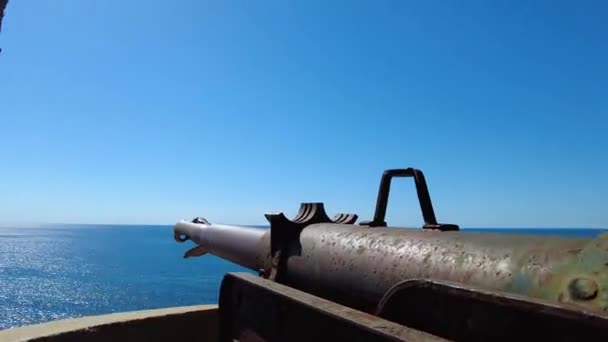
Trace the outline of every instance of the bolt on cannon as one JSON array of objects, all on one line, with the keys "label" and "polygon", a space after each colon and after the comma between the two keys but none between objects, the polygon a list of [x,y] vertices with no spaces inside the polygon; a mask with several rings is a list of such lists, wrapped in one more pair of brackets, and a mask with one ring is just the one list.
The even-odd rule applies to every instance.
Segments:
[{"label": "bolt on cannon", "polygon": [[[373,220],[357,223],[358,215],[341,214],[329,219],[322,203],[303,203],[293,221],[281,214],[265,214],[271,229],[212,224],[203,218],[176,222],[173,235],[178,242],[192,241],[198,245],[185,253],[185,257],[212,254],[258,272],[258,277],[244,272],[225,275],[220,291],[220,334],[222,340],[294,341],[320,339],[381,341],[396,340],[509,340],[521,338],[542,338],[562,340],[608,337],[608,236],[602,235],[596,238],[571,238],[460,231],[458,225],[437,222],[425,178],[419,169],[386,170],[382,176]],[[399,229],[387,226],[385,219],[391,181],[395,177],[413,177],[424,222],[422,229]]]}]

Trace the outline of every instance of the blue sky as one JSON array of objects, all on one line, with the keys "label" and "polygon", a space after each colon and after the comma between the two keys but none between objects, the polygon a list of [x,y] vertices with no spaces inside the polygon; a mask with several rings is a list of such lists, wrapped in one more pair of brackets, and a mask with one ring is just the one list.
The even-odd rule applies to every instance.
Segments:
[{"label": "blue sky", "polygon": [[[264,224],[263,212],[282,211],[294,215],[301,201],[324,201],[329,212],[355,212],[366,219],[372,218],[380,174],[387,168],[416,167],[425,171],[439,221],[474,227],[608,227],[607,137],[608,119],[608,8],[605,2],[519,1],[270,1],[256,2],[234,1],[61,1],[9,1],[0,41],[0,222],[170,223],[200,215],[217,222]],[[419,225],[421,221],[411,182],[396,181],[387,219],[393,225]]]}]

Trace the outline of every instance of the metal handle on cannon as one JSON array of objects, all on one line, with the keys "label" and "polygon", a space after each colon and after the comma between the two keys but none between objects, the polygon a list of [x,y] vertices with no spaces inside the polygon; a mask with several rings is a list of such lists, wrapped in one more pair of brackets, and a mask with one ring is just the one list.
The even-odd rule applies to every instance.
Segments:
[{"label": "metal handle on cannon", "polygon": [[387,227],[385,219],[392,177],[413,177],[415,184],[418,198],[424,222],[423,229],[435,229],[443,231],[456,231],[460,229],[457,225],[449,224],[442,224],[437,222],[429,192],[424,175],[421,170],[413,168],[405,169],[391,169],[384,172],[381,179],[380,186],[377,199],[375,212],[373,221],[368,221],[362,222],[359,224],[371,227]]}]

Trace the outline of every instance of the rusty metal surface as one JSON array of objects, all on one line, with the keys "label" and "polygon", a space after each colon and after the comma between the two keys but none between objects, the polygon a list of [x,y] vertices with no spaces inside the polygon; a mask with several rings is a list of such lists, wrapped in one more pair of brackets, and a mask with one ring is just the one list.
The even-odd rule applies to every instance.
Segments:
[{"label": "rusty metal surface", "polygon": [[[604,313],[608,312],[608,236],[603,235],[595,239],[466,232],[443,232],[432,230],[377,228],[335,224],[315,224],[305,227],[285,250],[283,283],[364,310],[373,310],[380,299],[395,284],[406,279],[430,279],[450,281],[491,290],[503,291],[585,308]],[[271,269],[270,236],[269,230],[218,225],[179,223],[175,231],[185,233],[184,226],[192,236],[204,236],[196,242],[211,253],[257,271]],[[248,237],[241,240],[240,233]]]},{"label": "rusty metal surface", "polygon": [[382,318],[453,340],[466,341],[516,341],[520,340],[561,341],[602,340],[608,337],[608,317],[577,309],[565,308],[555,303],[471,287],[449,282],[422,280],[409,280],[396,284],[385,295],[378,306],[375,314]]},{"label": "rusty metal surface", "polygon": [[[198,256],[208,252],[257,271],[267,279],[250,278],[250,288],[262,288],[275,294],[299,290],[331,301],[328,306],[340,304],[353,309],[381,315],[395,322],[399,322],[450,338],[481,340],[500,340],[507,335],[517,339],[560,339],[570,332],[579,337],[587,336],[585,324],[593,322],[588,331],[605,332],[608,315],[608,234],[594,239],[486,233],[460,232],[457,225],[437,223],[424,176],[420,170],[410,168],[386,171],[382,177],[374,220],[354,225],[357,215],[342,215],[333,220],[328,218],[321,203],[303,203],[295,220],[288,220],[282,213],[266,215],[272,229],[251,231],[242,227],[211,225],[204,218],[191,223],[180,222],[175,227],[176,240],[183,242],[184,235],[200,245],[187,252],[185,256]],[[292,329],[311,339],[328,340],[320,331],[302,330],[302,324],[280,309],[281,305],[290,305],[297,302],[297,296],[279,305],[274,299],[261,304],[257,290],[233,297],[221,295],[220,302],[228,303],[226,317],[242,317],[242,300],[249,301],[247,322],[263,333],[241,329],[224,319],[230,326],[226,331],[239,331],[245,335],[229,335],[246,341],[281,340],[283,330],[275,322],[283,322]],[[414,177],[426,229],[385,228],[385,217],[392,177]],[[328,309],[323,302],[310,301],[296,317],[315,319],[312,311]],[[550,330],[550,324],[563,324],[543,336],[538,329],[528,336],[518,333],[534,327],[533,321]],[[351,334],[361,328],[356,315],[349,318],[351,326],[342,333],[356,340],[361,336]],[[326,323],[340,316],[336,311],[315,324],[330,330]],[[265,319],[265,306],[273,308],[274,321]],[[444,324],[443,330],[434,330],[451,317],[454,324]],[[431,286],[410,286],[412,282]],[[419,317],[417,313],[425,313],[427,317]]]},{"label": "rusty metal surface", "polygon": [[226,275],[222,283],[220,295],[220,341],[242,340],[255,341],[445,341],[444,339],[368,314],[341,305],[275,282],[244,273],[233,273]]},{"label": "rusty metal surface", "polygon": [[281,281],[282,276],[284,272],[289,245],[298,240],[301,231],[308,225],[318,223],[325,223],[354,224],[359,216],[352,214],[339,214],[335,216],[334,220],[330,219],[326,213],[323,203],[314,202],[312,203],[302,203],[299,212],[293,220],[288,219],[283,213],[266,214],[265,216],[270,224],[270,243],[271,265],[270,269],[264,269],[264,276],[273,280]]},{"label": "rusty metal surface", "polygon": [[504,291],[562,303],[567,303],[601,312],[608,311],[608,247],[606,235],[594,240],[539,236],[484,233],[426,231],[410,229],[365,228],[347,225],[316,224],[303,230],[297,243],[292,246],[287,265],[287,282],[293,286],[320,294],[339,298],[343,303],[371,309],[391,286],[405,279],[431,279],[451,281],[487,289]]}]

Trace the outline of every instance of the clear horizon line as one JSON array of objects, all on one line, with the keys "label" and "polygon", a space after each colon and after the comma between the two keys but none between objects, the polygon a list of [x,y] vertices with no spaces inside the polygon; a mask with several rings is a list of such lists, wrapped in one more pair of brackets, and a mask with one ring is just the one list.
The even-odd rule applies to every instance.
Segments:
[{"label": "clear horizon line", "polygon": [[[43,228],[51,226],[138,226],[143,227],[148,226],[165,226],[169,227],[174,225],[173,224],[161,223],[74,223],[52,222],[48,222],[46,223],[38,223],[6,224],[0,223],[0,228]],[[608,227],[596,226],[581,226],[577,227],[571,226],[490,226],[472,225],[470,226],[460,226],[461,229],[587,229],[608,230]],[[265,224],[232,224],[239,226],[270,227],[267,223]],[[391,226],[395,228],[418,228],[422,229],[422,227],[410,226]]]}]

